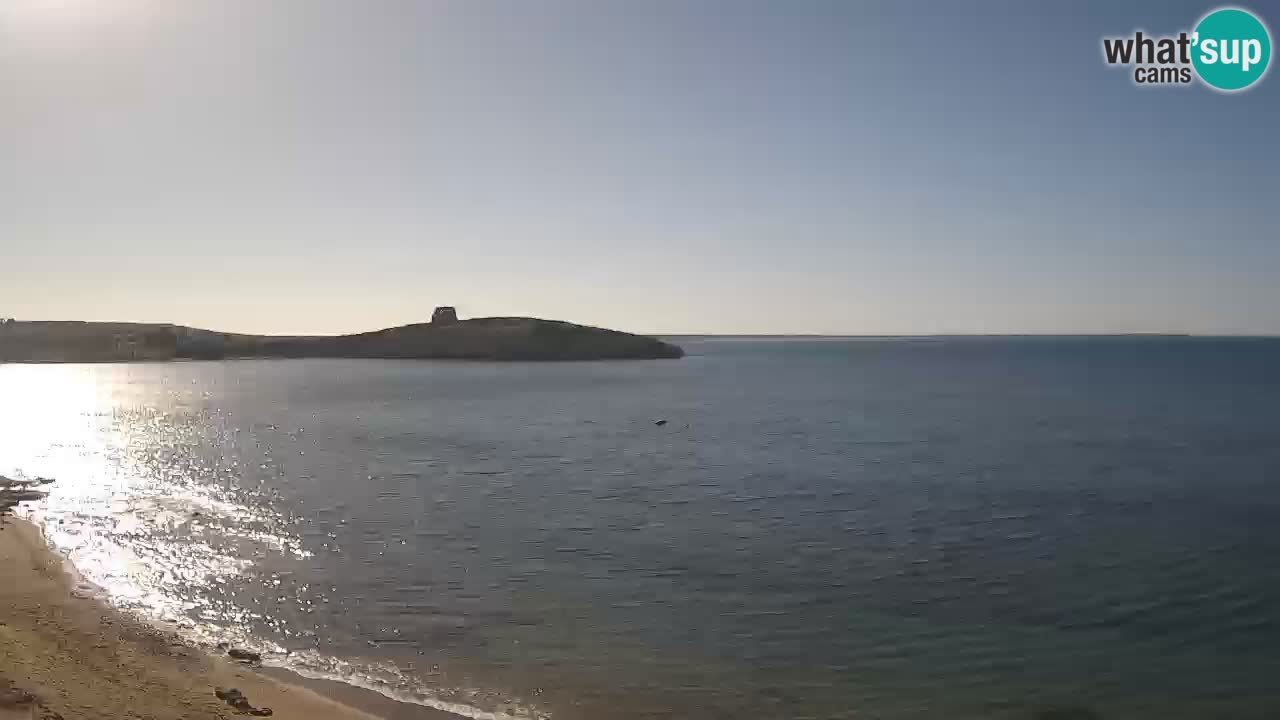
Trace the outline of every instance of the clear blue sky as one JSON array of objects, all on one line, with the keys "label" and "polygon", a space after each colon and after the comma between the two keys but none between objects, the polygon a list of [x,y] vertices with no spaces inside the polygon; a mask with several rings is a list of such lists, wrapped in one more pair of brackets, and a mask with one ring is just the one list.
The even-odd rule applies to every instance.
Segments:
[{"label": "clear blue sky", "polygon": [[[649,332],[800,333],[1176,332],[1280,334],[1280,77],[1274,69],[1254,90],[1230,96],[1195,87],[1137,88],[1126,70],[1103,66],[1099,39],[1143,29],[1156,34],[1190,29],[1213,3],[681,1],[483,2],[280,0],[3,0],[0,9],[0,315],[24,318],[166,321],[244,332],[339,332],[425,320],[434,304],[456,304],[464,315],[528,314]],[[1280,27],[1280,2],[1247,3],[1273,27]]]}]

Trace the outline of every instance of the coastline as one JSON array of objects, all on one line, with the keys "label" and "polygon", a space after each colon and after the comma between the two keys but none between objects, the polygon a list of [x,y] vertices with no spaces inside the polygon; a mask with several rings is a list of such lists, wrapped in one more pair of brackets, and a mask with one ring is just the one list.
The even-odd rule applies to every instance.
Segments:
[{"label": "coastline", "polygon": [[178,635],[144,624],[74,589],[63,558],[47,546],[40,528],[24,519],[9,517],[0,521],[0,720],[91,720],[109,720],[140,717],[202,719],[248,716],[215,696],[215,688],[236,688],[255,708],[271,708],[273,718],[316,720],[459,720],[460,716],[427,707],[402,703],[341,683],[309,680],[275,667],[262,672],[210,654],[183,641]]},{"label": "coastline", "polygon": [[317,336],[270,336],[220,332],[168,324],[55,321],[13,321],[0,324],[0,362],[33,363],[66,363],[241,359],[254,358],[311,358],[524,361],[566,361],[675,359],[683,356],[683,350],[657,338],[567,322],[525,317],[492,317],[460,320],[452,307],[440,307],[432,314],[432,321],[345,335]]}]

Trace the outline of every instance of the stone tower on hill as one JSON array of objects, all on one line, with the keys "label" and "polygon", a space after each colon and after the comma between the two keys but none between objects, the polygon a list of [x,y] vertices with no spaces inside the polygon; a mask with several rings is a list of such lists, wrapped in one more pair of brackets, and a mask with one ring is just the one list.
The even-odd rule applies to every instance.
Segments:
[{"label": "stone tower on hill", "polygon": [[458,321],[457,313],[455,308],[451,306],[441,306],[434,309],[430,323],[441,325],[455,323]]}]

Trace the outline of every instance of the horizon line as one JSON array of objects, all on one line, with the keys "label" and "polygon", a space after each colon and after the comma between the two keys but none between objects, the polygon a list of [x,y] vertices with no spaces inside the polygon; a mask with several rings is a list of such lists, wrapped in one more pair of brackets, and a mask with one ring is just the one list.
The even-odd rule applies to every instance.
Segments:
[{"label": "horizon line", "polygon": [[[936,333],[822,333],[806,332],[784,333],[694,332],[656,332],[623,330],[622,332],[659,338],[745,338],[774,339],[917,339],[980,338],[1185,338],[1208,339],[1280,339],[1280,333],[1213,333],[1150,331],[1110,332],[958,332]],[[254,335],[268,337],[337,336],[363,333],[371,330],[324,333],[266,333],[235,330],[211,330],[207,328],[175,322],[116,320],[88,320],[0,318],[15,323],[64,323],[142,325],[182,327],[229,335]],[[518,316],[501,315],[465,318],[469,320]],[[402,326],[379,326],[375,330]],[[572,321],[557,321],[578,324]],[[614,327],[594,326],[609,329]]]}]

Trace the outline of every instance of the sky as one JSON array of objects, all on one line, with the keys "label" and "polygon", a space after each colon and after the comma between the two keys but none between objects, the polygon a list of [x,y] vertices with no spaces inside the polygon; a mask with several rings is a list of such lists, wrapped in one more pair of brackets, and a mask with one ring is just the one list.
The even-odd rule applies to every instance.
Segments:
[{"label": "sky", "polygon": [[[531,315],[648,333],[891,334],[1185,332],[1280,335],[1280,77],[1274,69],[1253,90],[1227,95],[1202,86],[1136,87],[1129,71],[1102,63],[1101,37],[1186,31],[1215,4],[1176,2],[939,2],[604,0],[526,2],[475,0],[0,0],[0,317],[168,322],[239,332],[339,333],[427,320],[434,305],[457,305],[462,316]],[[1248,3],[1273,29],[1280,27],[1280,1]]]}]

